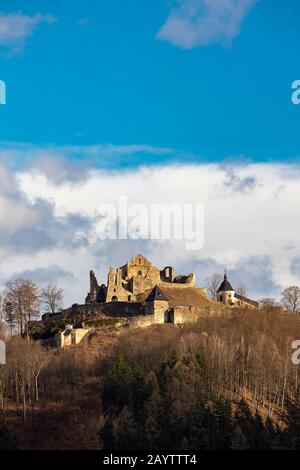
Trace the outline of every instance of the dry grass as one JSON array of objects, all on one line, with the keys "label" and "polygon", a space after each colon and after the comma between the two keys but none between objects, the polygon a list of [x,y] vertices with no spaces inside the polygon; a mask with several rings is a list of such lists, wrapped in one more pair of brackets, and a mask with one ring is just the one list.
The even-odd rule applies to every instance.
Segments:
[{"label": "dry grass", "polygon": [[[292,340],[300,338],[300,318],[283,312],[265,311],[244,310],[232,310],[218,316],[205,317],[193,324],[187,324],[180,328],[172,324],[155,325],[142,329],[124,330],[119,334],[109,331],[99,331],[88,334],[80,344],[63,351],[49,351],[51,358],[41,378],[40,402],[28,409],[28,422],[22,425],[22,416],[12,399],[8,400],[7,423],[17,433],[22,448],[31,449],[95,449],[99,447],[98,433],[103,421],[101,393],[108,367],[114,362],[116,355],[122,352],[127,360],[141,367],[147,376],[175,352],[178,359],[184,361],[195,356],[199,348],[204,352],[206,368],[203,378],[208,393],[222,394],[234,402],[243,397],[265,417],[272,412],[274,417],[279,416],[283,387],[286,387],[286,393],[299,393],[297,368],[291,364],[290,357]],[[178,289],[178,295],[189,295],[185,289]],[[210,302],[202,297],[204,302]]]}]

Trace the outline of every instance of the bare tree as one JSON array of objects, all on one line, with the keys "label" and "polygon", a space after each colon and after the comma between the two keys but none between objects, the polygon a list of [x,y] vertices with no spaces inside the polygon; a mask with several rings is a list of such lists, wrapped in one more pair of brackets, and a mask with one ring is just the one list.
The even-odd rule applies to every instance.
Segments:
[{"label": "bare tree", "polygon": [[223,276],[217,273],[214,273],[206,279],[206,288],[209,295],[212,299],[216,300],[217,298],[217,291],[222,281],[223,277]]},{"label": "bare tree", "polygon": [[283,290],[282,294],[281,292],[282,297],[281,302],[284,308],[295,313],[299,313],[300,307],[300,288],[296,286],[290,286]]},{"label": "bare tree", "polygon": [[273,309],[277,309],[280,308],[280,304],[278,302],[275,298],[261,298],[259,302],[261,310],[262,309],[269,310]]},{"label": "bare tree", "polygon": [[247,288],[245,284],[243,283],[242,283],[237,287],[236,292],[236,293],[244,297],[247,297]]},{"label": "bare tree", "polygon": [[5,310],[4,306],[5,304],[4,300],[4,296],[1,292],[0,295],[0,339],[3,339],[2,336],[5,336],[6,325],[5,320]]},{"label": "bare tree", "polygon": [[15,314],[13,305],[7,300],[5,300],[3,308],[5,316],[5,321],[10,331],[10,336],[12,336],[15,331],[16,327],[18,326],[18,322]]},{"label": "bare tree", "polygon": [[35,319],[39,317],[40,298],[37,285],[29,279],[18,279],[6,283],[5,296],[6,308],[11,322],[15,322],[17,324],[20,334],[25,334],[29,340],[31,322]]},{"label": "bare tree", "polygon": [[4,321],[5,319],[5,308],[4,310],[5,302],[5,298],[3,293],[0,293],[0,322]]},{"label": "bare tree", "polygon": [[34,396],[36,401],[39,401],[39,379],[42,369],[46,366],[49,361],[49,354],[42,347],[39,342],[31,342],[30,344],[31,348],[30,353],[30,358],[31,372],[33,377],[34,383]]},{"label": "bare tree", "polygon": [[0,404],[2,420],[2,424],[5,425],[6,417],[6,403],[7,399],[8,381],[9,377],[8,375],[8,371],[5,365],[0,365]]},{"label": "bare tree", "polygon": [[43,305],[46,312],[49,312],[53,314],[57,311],[63,307],[63,290],[57,286],[55,285],[48,284],[45,288],[42,289],[41,294],[41,300]]}]

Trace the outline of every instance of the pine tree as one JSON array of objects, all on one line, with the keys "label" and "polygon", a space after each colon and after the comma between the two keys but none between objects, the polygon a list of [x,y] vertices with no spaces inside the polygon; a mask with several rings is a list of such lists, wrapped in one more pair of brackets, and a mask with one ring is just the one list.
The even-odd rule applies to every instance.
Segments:
[{"label": "pine tree", "polygon": [[254,449],[259,450],[266,450],[270,449],[270,443],[271,437],[269,434],[267,427],[265,426],[259,413],[256,410],[256,413],[253,418],[253,424],[254,422],[253,431],[253,445]]},{"label": "pine tree", "polygon": [[124,450],[132,449],[134,450],[143,449],[144,445],[145,438],[145,434],[143,429],[135,420],[132,412],[128,409],[129,408],[125,406],[117,418],[116,417],[113,424],[114,434],[114,441],[117,449]]},{"label": "pine tree", "polygon": [[119,411],[126,406],[138,413],[140,412],[146,399],[149,395],[150,389],[147,385],[145,379],[144,374],[140,368],[125,361],[123,355],[120,355],[117,361],[113,365],[109,371],[103,394],[103,399],[104,407],[107,409],[111,407],[117,411]]},{"label": "pine tree", "polygon": [[106,421],[104,425],[100,431],[99,434],[101,444],[101,448],[105,450],[106,449],[114,449],[116,446],[114,433],[113,424],[113,419],[109,418],[110,419],[106,419]]},{"label": "pine tree", "polygon": [[233,431],[232,415],[232,411],[231,406],[228,400],[224,401],[225,400],[221,400],[215,403],[215,413],[217,424],[217,432],[215,438],[215,444],[216,448],[224,450],[230,449],[231,443],[231,439]]},{"label": "pine tree", "polygon": [[[286,403],[286,408],[287,410],[284,418],[287,428],[285,435],[285,443],[290,447],[295,449],[300,450],[300,404],[296,400],[288,399]],[[288,439],[290,442],[288,445]]]},{"label": "pine tree", "polygon": [[0,450],[17,450],[18,446],[18,442],[16,437],[11,431],[4,427],[5,428],[0,428]]},{"label": "pine tree", "polygon": [[234,450],[247,450],[249,449],[249,445],[246,437],[243,432],[239,426],[238,426],[234,429],[233,434],[231,440],[231,449]]},{"label": "pine tree", "polygon": [[253,428],[254,430],[254,420],[248,405],[244,399],[239,402],[235,417],[235,424],[239,427],[246,438],[248,442],[250,450],[255,447],[255,438]]}]

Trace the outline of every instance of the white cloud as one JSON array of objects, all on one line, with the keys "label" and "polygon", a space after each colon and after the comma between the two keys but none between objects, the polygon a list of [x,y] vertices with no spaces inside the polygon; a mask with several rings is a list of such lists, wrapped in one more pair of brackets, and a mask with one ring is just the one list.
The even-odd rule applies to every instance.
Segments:
[{"label": "white cloud", "polygon": [[42,23],[52,24],[57,19],[51,15],[43,15],[39,13],[32,16],[27,15],[20,11],[17,12],[9,13],[0,12],[0,47],[6,47],[10,52],[15,53],[22,52],[26,41],[33,33],[36,28]]},{"label": "white cloud", "polygon": [[163,40],[167,41],[176,46],[188,49],[199,46],[205,46],[211,44],[219,44],[226,47],[230,45],[233,39],[239,35],[241,24],[252,6],[256,4],[258,0],[176,0],[175,5],[173,6],[165,23],[157,34],[157,38]]},{"label": "white cloud", "polygon": [[[299,242],[300,224],[298,204],[300,197],[300,166],[296,164],[249,163],[195,164],[164,164],[125,169],[109,168],[97,168],[93,162],[80,167],[69,159],[70,147],[43,148],[7,145],[2,145],[0,155],[0,257],[0,287],[7,279],[26,273],[36,279],[57,278],[57,282],[65,289],[67,304],[83,301],[88,287],[88,274],[90,269],[95,269],[101,282],[105,282],[108,267],[121,265],[138,252],[143,252],[154,263],[160,266],[174,265],[178,273],[195,271],[199,287],[203,285],[207,276],[214,271],[222,272],[226,264],[233,283],[246,282],[250,294],[255,298],[279,294],[281,288],[293,284],[300,284],[300,272],[299,268],[300,250]],[[176,241],[118,240],[102,241],[97,238],[95,228],[95,213],[99,203],[117,203],[120,195],[126,195],[129,203],[203,203],[205,207],[205,241],[203,250],[194,252],[185,251],[185,241]],[[19,165],[22,150],[33,155],[23,166]],[[139,147],[129,146],[121,149],[130,158]],[[77,153],[94,154],[95,149],[77,147]],[[110,146],[104,150],[111,155],[118,154],[117,147]],[[95,146],[97,155],[104,148]]]},{"label": "white cloud", "polygon": [[[300,197],[300,167],[296,165],[264,164],[233,165],[229,168],[215,164],[170,165],[132,170],[116,171],[91,169],[82,181],[72,181],[68,180],[57,182],[48,178],[44,173],[23,171],[17,175],[19,187],[31,204],[41,198],[53,205],[55,218],[79,215],[93,221],[97,206],[103,202],[117,204],[120,195],[127,195],[129,203],[166,203],[171,204],[175,202],[194,203],[203,203],[205,207],[205,245],[201,252],[186,252],[183,242],[174,241],[155,243],[151,241],[137,242],[112,241],[108,242],[99,241],[95,235],[93,222],[89,227],[90,232],[86,233],[86,237],[89,241],[87,246],[80,246],[80,266],[77,265],[76,247],[71,258],[64,253],[57,255],[56,264],[62,269],[67,270],[67,264],[79,282],[78,291],[81,292],[79,274],[101,265],[102,281],[105,281],[105,273],[107,266],[114,263],[120,265],[136,252],[141,250],[155,262],[164,265],[173,264],[178,268],[199,268],[197,274],[199,285],[203,285],[205,279],[209,272],[202,272],[200,268],[203,260],[211,259],[219,267],[226,265],[238,277],[238,272],[242,272],[248,279],[240,279],[246,283],[250,282],[249,289],[253,296],[256,293],[270,295],[273,288],[296,283],[300,283],[299,272],[291,269],[292,261],[300,255],[298,236],[300,232],[300,220],[298,216],[298,201]],[[266,279],[258,274],[262,268]],[[64,263],[60,264],[61,255]],[[253,285],[252,280],[260,285]]]},{"label": "white cloud", "polygon": [[[174,149],[163,147],[156,147],[149,145],[134,144],[132,145],[115,145],[109,144],[85,145],[66,145],[58,147],[53,145],[47,145],[41,146],[25,143],[0,141],[0,163],[9,159],[21,166],[25,163],[32,162],[32,167],[35,168],[45,164],[50,169],[55,167],[56,171],[52,171],[53,175],[60,178],[59,171],[59,166],[63,177],[67,171],[72,171],[75,177],[75,169],[81,167],[81,169],[78,173],[82,177],[82,169],[88,165],[94,165],[103,168],[117,168],[123,165],[127,167],[132,165],[136,166],[141,160],[142,156],[144,161],[160,161],[178,157],[178,153]],[[77,164],[72,167],[67,163],[69,158]]]}]

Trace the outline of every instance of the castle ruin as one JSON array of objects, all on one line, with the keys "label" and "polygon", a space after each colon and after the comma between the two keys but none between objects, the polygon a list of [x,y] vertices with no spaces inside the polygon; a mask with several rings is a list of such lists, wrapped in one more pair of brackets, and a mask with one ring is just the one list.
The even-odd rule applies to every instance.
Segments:
[{"label": "castle ruin", "polygon": [[[103,284],[99,286],[97,279],[93,271],[90,272],[90,290],[86,298],[86,304],[120,301],[125,302],[130,302],[138,300],[139,295],[157,286],[169,288],[195,288],[195,274],[191,273],[187,275],[181,275],[175,276],[174,268],[169,266],[161,270],[154,266],[147,258],[140,254],[132,258],[124,265],[116,269],[110,267],[106,286]],[[203,294],[206,289],[202,289]]]},{"label": "castle ruin", "polygon": [[85,300],[85,304],[75,304],[71,307],[53,315],[47,314],[43,315],[42,319],[45,325],[51,326],[51,321],[67,322],[78,328],[72,331],[67,329],[61,333],[57,334],[57,340],[61,347],[75,344],[82,339],[82,325],[111,324],[120,327],[127,327],[134,328],[166,323],[179,324],[196,321],[204,316],[220,312],[224,308],[239,307],[258,308],[258,303],[235,292],[228,280],[226,273],[217,293],[217,302],[207,298],[206,289],[197,287],[194,272],[187,275],[175,275],[174,268],[170,266],[160,269],[156,267],[143,255],[139,254],[132,258],[124,265],[116,269],[112,267],[108,271],[107,284],[99,284],[94,272],[90,271],[90,289]]}]

